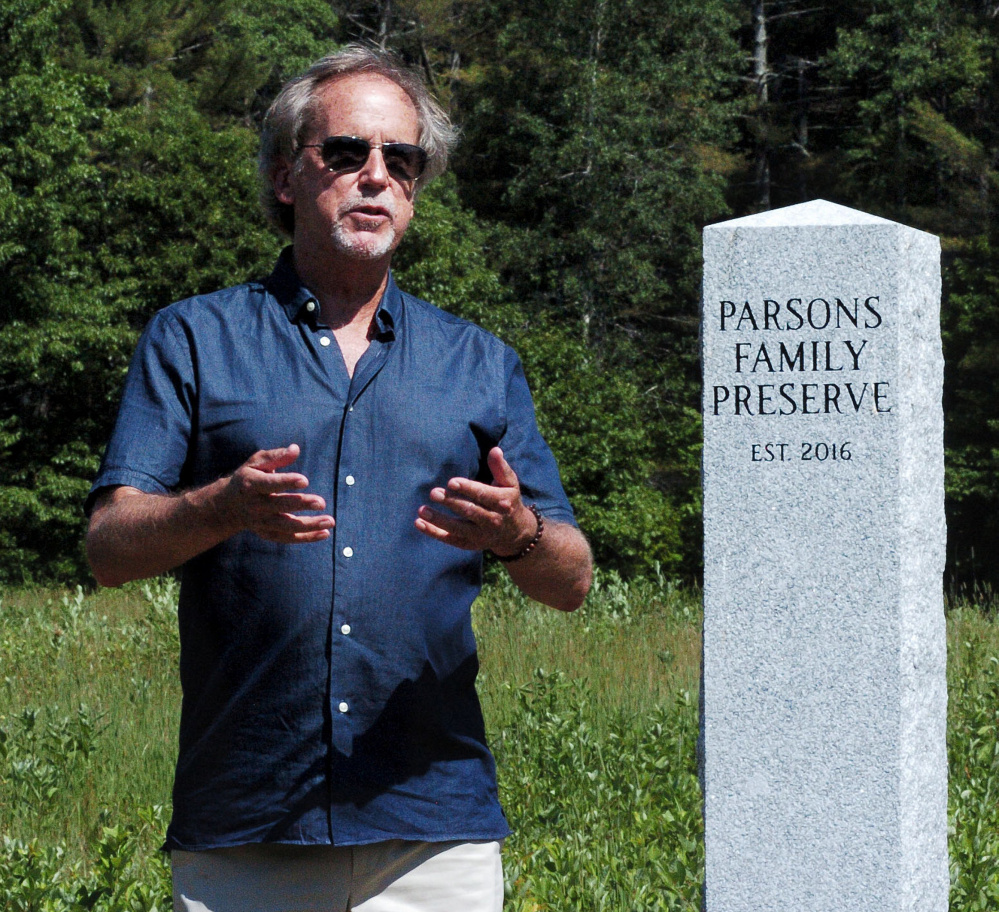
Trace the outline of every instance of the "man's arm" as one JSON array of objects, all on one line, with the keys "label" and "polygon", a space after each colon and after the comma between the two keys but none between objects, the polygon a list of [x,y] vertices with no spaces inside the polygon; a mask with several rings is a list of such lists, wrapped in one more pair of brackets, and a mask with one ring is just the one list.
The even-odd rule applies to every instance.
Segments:
[{"label": "man's arm", "polygon": [[[490,550],[503,557],[520,554],[536,535],[539,521],[521,499],[519,481],[499,448],[495,447],[488,453],[488,463],[495,482],[491,485],[464,478],[452,478],[445,488],[434,488],[430,495],[432,502],[446,508],[447,513],[426,504],[419,509],[416,525],[421,532],[453,546],[468,550]],[[534,549],[521,559],[507,563],[506,567],[516,585],[529,597],[562,611],[573,611],[582,604],[592,582],[592,559],[586,539],[578,529],[566,523],[546,523],[541,537]]]},{"label": "man's arm", "polygon": [[295,461],[301,449],[295,445],[256,452],[234,473],[202,487],[175,494],[150,494],[128,486],[109,487],[100,493],[91,516],[86,538],[87,556],[99,584],[114,587],[134,579],[148,578],[168,571],[240,532],[249,530],[266,539],[284,543],[305,543],[327,539],[334,519],[327,515],[296,516],[297,512],[325,510],[324,498],[303,492],[309,480],[302,474],[278,472]]}]

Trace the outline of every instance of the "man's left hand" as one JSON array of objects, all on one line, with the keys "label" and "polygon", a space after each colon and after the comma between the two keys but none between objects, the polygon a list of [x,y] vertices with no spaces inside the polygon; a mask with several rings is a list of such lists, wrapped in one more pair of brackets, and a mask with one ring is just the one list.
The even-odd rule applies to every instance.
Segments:
[{"label": "man's left hand", "polygon": [[491,550],[504,557],[518,554],[533,538],[537,529],[537,520],[521,499],[518,477],[506,461],[501,448],[495,447],[487,454],[487,462],[493,477],[492,485],[465,478],[457,477],[449,480],[446,487],[437,487],[431,490],[430,498],[434,505],[445,508],[448,512],[426,505],[420,506],[415,524],[422,533],[453,546],[467,550]]}]

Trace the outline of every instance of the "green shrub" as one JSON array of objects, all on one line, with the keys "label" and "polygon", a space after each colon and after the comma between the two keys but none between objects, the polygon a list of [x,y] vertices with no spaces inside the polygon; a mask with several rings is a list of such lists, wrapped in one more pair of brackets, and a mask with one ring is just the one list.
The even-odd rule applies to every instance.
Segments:
[{"label": "green shrub", "polygon": [[525,912],[532,910],[684,910],[699,910],[703,868],[701,804],[695,757],[697,730],[696,702],[689,693],[681,693],[673,706],[655,708],[638,718],[621,713],[603,722],[586,685],[562,675],[536,672],[533,682],[508,694],[515,709],[494,738],[501,792],[514,832],[504,850],[508,911]]}]

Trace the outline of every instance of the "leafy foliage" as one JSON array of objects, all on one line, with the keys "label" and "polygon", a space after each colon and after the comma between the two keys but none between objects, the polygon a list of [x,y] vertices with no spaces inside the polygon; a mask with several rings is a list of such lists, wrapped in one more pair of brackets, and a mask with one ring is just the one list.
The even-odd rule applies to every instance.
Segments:
[{"label": "leafy foliage", "polygon": [[582,684],[538,671],[533,682],[510,694],[517,707],[511,725],[502,729],[494,746],[501,775],[501,790],[510,809],[514,837],[506,843],[504,865],[508,888],[507,906],[513,910],[601,908],[605,909],[698,910],[703,873],[703,838],[695,757],[696,717],[689,694],[680,695],[675,709],[657,709],[642,721],[619,716],[603,731],[595,730],[588,706],[591,696]]},{"label": "leafy foliage", "polygon": [[981,636],[988,622],[972,604],[964,603],[951,613],[951,626],[954,631],[949,656],[949,716],[948,751],[951,776],[950,828],[951,882],[951,908],[981,912],[994,907],[999,899],[999,821],[997,797],[999,765],[999,659],[989,636]]},{"label": "leafy foliage", "polygon": [[999,290],[999,263],[994,242],[982,237],[969,243],[949,267],[950,294],[944,311],[945,365],[945,401],[949,563],[952,576],[966,580],[992,580],[995,575],[994,555],[999,551],[999,521],[996,500],[999,489],[999,416],[995,403],[995,391],[999,378],[999,316],[993,302]]},{"label": "leafy foliage", "polygon": [[[123,376],[139,329],[153,311],[175,299],[241,280],[267,269],[279,243],[267,232],[255,204],[254,131],[234,120],[216,127],[211,118],[219,99],[204,96],[211,54],[198,67],[190,55],[205,42],[212,47],[226,20],[192,7],[176,18],[167,5],[150,4],[139,18],[128,17],[126,7],[75,7],[45,0],[26,0],[3,8],[0,35],[5,80],[0,88],[0,168],[0,258],[8,278],[0,339],[0,469],[0,576],[9,579],[84,579],[81,506],[111,428]],[[52,44],[67,46],[66,63],[52,57]],[[163,61],[183,62],[182,81]]]},{"label": "leafy foliage", "polygon": [[712,169],[724,156],[709,154],[729,140],[731,105],[725,102],[735,49],[725,4],[673,3],[666,9],[626,0],[608,0],[595,4],[565,0],[545,7],[511,1],[479,7],[470,26],[496,38],[480,49],[474,81],[470,81],[466,136],[457,168],[466,197],[476,210],[520,226],[504,253],[526,296],[557,310],[590,317],[599,325],[691,312],[695,300],[699,224],[724,212],[722,176]]},{"label": "leafy foliage", "polygon": [[141,822],[134,826],[104,826],[94,848],[97,863],[88,871],[80,863],[66,864],[64,847],[43,845],[36,839],[26,841],[3,836],[0,845],[0,885],[4,889],[6,908],[14,912],[68,912],[84,909],[99,912],[165,912],[172,908],[170,871],[167,856],[150,850],[148,843],[152,834],[160,834],[165,826],[164,808],[158,806],[140,809],[137,814]]},{"label": "leafy foliage", "polygon": [[889,213],[929,227],[936,218],[947,234],[961,229],[962,215],[975,227],[981,214],[980,182],[988,168],[988,157],[973,133],[981,90],[988,75],[987,48],[980,34],[957,5],[936,0],[907,0],[889,3],[879,0],[869,4],[863,22],[841,29],[837,46],[826,55],[830,78],[848,81],[853,91],[848,96],[851,142],[845,153],[844,184],[853,197],[861,186]]},{"label": "leafy foliage", "polygon": [[125,368],[137,333],[153,311],[173,300],[266,273],[279,245],[258,214],[254,155],[259,118],[281,82],[338,43],[361,37],[398,50],[425,72],[464,130],[452,177],[426,192],[396,267],[403,287],[487,326],[519,348],[572,499],[603,565],[635,576],[659,566],[694,578],[700,559],[698,312],[701,226],[715,218],[822,196],[936,233],[943,237],[950,575],[959,578],[994,576],[999,532],[994,307],[999,20],[978,0],[877,0],[819,6],[801,0],[677,1],[665,7],[634,0],[561,0],[541,6],[517,0],[275,0],[11,0],[0,9],[0,263],[5,279],[0,336],[0,579],[84,581],[81,504],[109,433]]}]

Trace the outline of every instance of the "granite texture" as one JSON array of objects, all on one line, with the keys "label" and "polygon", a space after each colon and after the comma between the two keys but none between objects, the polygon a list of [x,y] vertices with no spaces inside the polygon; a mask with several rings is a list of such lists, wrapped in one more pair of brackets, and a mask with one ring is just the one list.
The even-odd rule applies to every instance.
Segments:
[{"label": "granite texture", "polygon": [[708,227],[704,233],[702,352],[704,380],[704,674],[702,717],[707,912],[946,912],[948,904],[945,631],[941,585],[944,560],[942,361],[939,328],[939,241],[931,235],[830,203],[817,201]]}]

